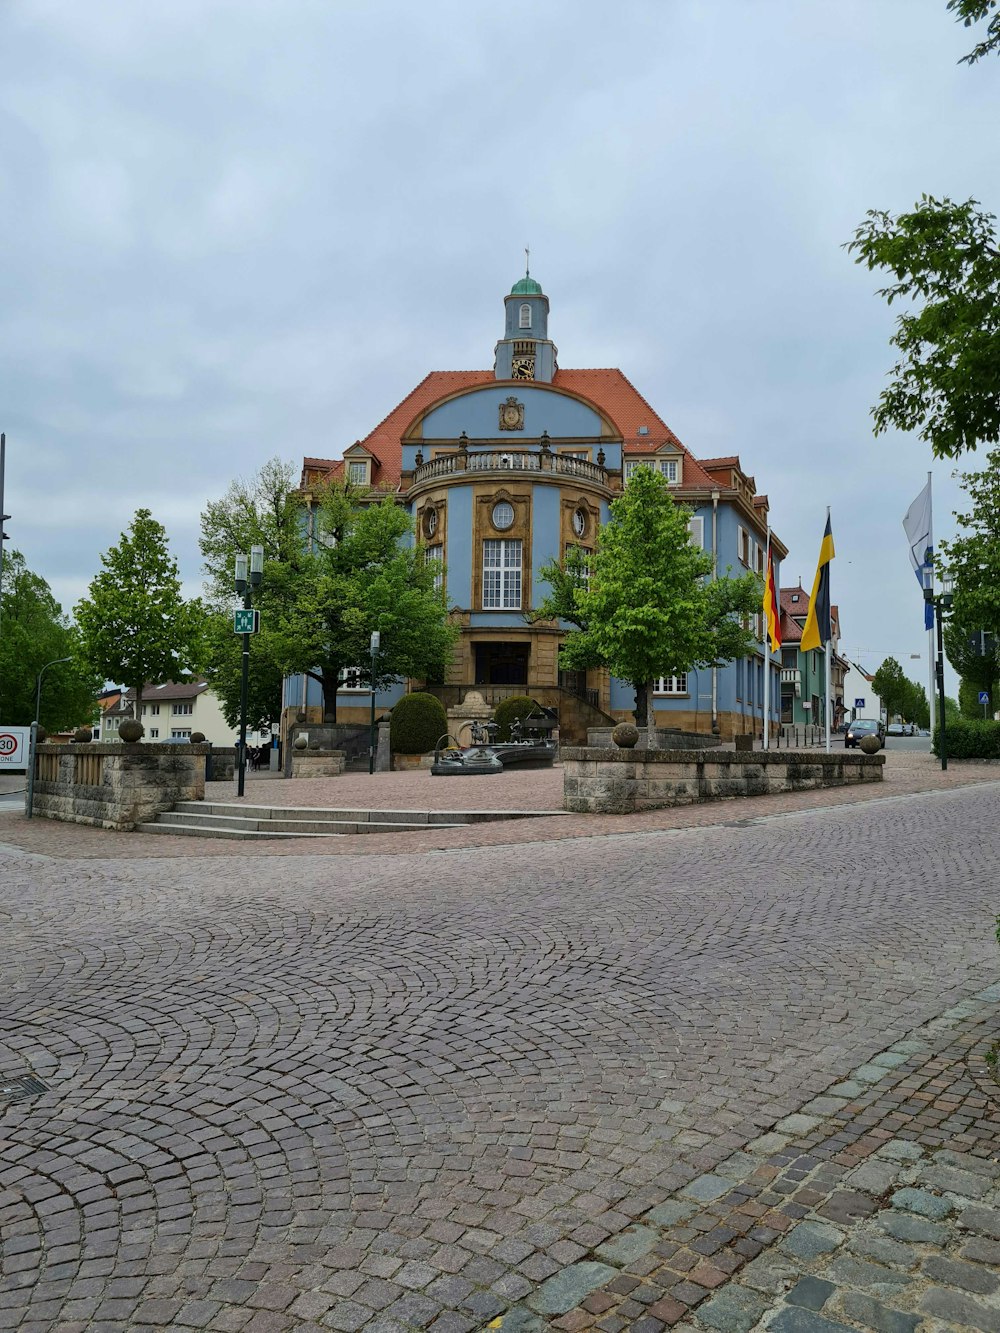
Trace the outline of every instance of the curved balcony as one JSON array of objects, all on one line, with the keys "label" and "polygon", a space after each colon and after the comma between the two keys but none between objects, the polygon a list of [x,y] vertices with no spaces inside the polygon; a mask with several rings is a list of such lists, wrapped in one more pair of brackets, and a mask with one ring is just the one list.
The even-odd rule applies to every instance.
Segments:
[{"label": "curved balcony", "polygon": [[461,449],[425,462],[419,462],[414,470],[412,486],[467,474],[534,474],[545,473],[563,477],[577,479],[610,491],[611,487],[608,470],[601,464],[557,454],[545,449],[530,450],[522,448],[504,449]]}]

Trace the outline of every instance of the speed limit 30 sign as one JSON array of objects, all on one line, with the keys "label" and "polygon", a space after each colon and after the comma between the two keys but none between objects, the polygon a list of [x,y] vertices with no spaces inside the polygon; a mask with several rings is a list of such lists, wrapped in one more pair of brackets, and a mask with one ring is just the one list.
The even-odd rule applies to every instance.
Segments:
[{"label": "speed limit 30 sign", "polygon": [[27,759],[29,728],[25,727],[5,727],[0,729],[0,770],[7,768],[22,769],[27,766]]}]

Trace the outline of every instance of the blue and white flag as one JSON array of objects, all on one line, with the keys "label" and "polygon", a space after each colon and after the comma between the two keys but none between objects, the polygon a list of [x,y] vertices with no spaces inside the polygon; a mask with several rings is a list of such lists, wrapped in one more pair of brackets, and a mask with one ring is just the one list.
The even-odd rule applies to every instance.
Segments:
[{"label": "blue and white flag", "polygon": [[[911,564],[922,591],[924,587],[924,570],[933,566],[932,507],[931,479],[929,475],[926,485],[911,504],[903,519],[903,526],[909,545]],[[933,603],[925,600],[925,629],[933,629]]]}]

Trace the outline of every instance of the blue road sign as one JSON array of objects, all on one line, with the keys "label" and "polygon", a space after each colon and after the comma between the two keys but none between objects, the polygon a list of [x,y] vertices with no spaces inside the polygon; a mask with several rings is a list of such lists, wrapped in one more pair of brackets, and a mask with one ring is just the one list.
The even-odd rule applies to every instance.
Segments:
[{"label": "blue road sign", "polygon": [[865,697],[855,698],[854,703],[854,709],[863,709],[865,706]]},{"label": "blue road sign", "polygon": [[980,691],[978,695],[978,702],[981,704],[988,704],[990,701],[989,693],[986,691]]}]

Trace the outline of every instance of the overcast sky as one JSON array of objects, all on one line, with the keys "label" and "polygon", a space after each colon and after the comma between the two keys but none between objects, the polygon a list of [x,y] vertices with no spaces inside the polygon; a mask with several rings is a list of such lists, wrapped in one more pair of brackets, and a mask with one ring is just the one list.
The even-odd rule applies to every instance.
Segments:
[{"label": "overcast sky", "polygon": [[[892,653],[916,679],[927,679],[921,603],[899,522],[933,464],[917,438],[873,438],[869,413],[891,365],[893,315],[842,247],[869,208],[908,209],[924,192],[996,206],[1000,71],[996,57],[969,68],[956,62],[974,41],[937,0],[554,0],[488,5],[470,0],[6,0],[0,11],[0,205],[4,239],[0,286],[0,425],[7,433],[7,533],[69,609],[139,505],[164,522],[190,590],[199,586],[198,517],[205,503],[271,457],[333,456],[372,428],[429,370],[488,367],[503,326],[503,296],[523,270],[523,245],[551,302],[550,328],[565,367],[620,366],[697,457],[736,453],[770,497],[773,526],[790,549],[783,582],[812,581],[826,511],[831,504],[844,647],[870,669]],[[948,536],[958,495],[949,465],[934,464],[937,536]]]}]

